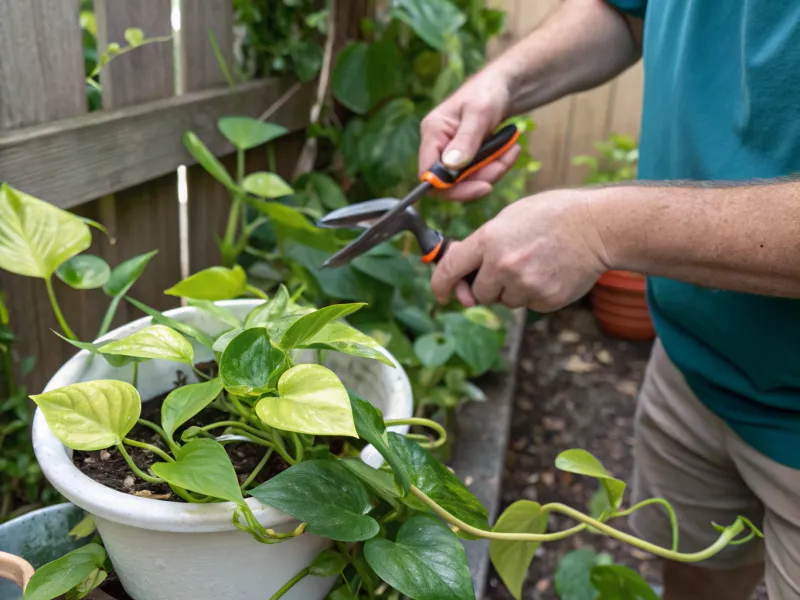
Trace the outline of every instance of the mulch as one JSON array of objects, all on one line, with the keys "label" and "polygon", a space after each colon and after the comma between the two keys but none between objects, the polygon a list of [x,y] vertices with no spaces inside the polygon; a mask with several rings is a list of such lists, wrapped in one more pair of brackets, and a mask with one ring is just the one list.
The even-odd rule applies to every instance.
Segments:
[{"label": "mulch", "polygon": [[[519,364],[518,383],[503,482],[502,510],[517,499],[528,499],[541,503],[560,502],[585,511],[597,487],[593,480],[557,471],[554,466],[555,458],[561,451],[571,448],[583,448],[595,455],[612,475],[629,482],[633,466],[633,420],[638,392],[650,350],[651,343],[631,343],[606,337],[598,331],[591,313],[583,306],[569,308],[529,326],[526,331]],[[604,536],[585,533],[561,541],[543,545],[538,550],[523,590],[524,600],[558,600],[552,577],[562,556],[573,549],[589,548],[612,555],[615,562],[636,569],[650,584],[661,585],[660,564],[653,556]],[[492,569],[485,596],[486,600],[514,600]],[[562,530],[575,524],[569,519],[555,515],[550,519],[550,530]],[[614,522],[621,530],[630,531],[623,519]],[[756,597],[760,600],[767,600],[762,588]]]}]

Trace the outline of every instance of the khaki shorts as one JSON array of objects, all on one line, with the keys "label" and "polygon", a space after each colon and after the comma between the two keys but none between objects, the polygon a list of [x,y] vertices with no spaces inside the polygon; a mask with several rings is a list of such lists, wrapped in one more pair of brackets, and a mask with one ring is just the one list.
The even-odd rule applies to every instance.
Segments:
[{"label": "khaki shorts", "polygon": [[[668,358],[658,341],[654,346],[637,407],[634,455],[635,461],[633,492],[635,502],[652,497],[668,498],[676,510],[680,529],[680,548],[682,552],[695,552],[712,544],[719,537],[711,522],[729,526],[739,514],[749,518],[764,532],[765,538],[737,546],[731,546],[700,566],[724,570],[765,561],[767,586],[770,600],[795,600],[800,598],[800,471],[776,463],[749,446],[695,397],[680,373]],[[631,525],[639,537],[665,547],[671,547],[670,525],[665,513],[657,507],[647,507],[631,515]]]}]

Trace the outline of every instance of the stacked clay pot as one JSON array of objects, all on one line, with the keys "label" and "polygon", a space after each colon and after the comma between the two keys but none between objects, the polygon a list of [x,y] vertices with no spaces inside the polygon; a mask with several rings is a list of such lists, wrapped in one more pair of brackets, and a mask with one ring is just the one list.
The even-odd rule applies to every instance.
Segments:
[{"label": "stacked clay pot", "polygon": [[608,271],[601,276],[591,293],[591,299],[593,312],[601,329],[607,334],[618,338],[635,341],[649,341],[655,337],[655,331],[647,303],[645,277],[639,274],[625,271]]}]

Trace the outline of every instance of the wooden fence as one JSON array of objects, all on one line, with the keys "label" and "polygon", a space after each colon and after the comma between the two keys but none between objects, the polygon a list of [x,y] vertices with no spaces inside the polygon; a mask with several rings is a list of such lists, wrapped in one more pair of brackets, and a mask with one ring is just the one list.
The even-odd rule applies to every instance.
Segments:
[{"label": "wooden fence", "polygon": [[[224,226],[228,200],[224,190],[198,167],[182,145],[184,131],[192,130],[219,156],[229,155],[233,150],[216,130],[217,118],[227,115],[259,116],[295,83],[281,80],[254,81],[239,86],[234,95],[227,86],[209,39],[212,30],[229,65],[233,59],[233,0],[182,0],[180,35],[171,42],[148,45],[112,60],[101,75],[103,111],[88,113],[78,0],[0,0],[0,180],[49,202],[107,225],[114,243],[95,231],[91,252],[102,256],[113,266],[125,259],[157,248],[159,252],[131,294],[160,310],[176,305],[177,300],[161,293],[181,278],[178,186],[176,171],[180,165],[188,165],[188,224],[191,271],[219,263],[214,237]],[[7,294],[20,356],[35,356],[38,364],[28,384],[35,392],[74,350],[51,332],[56,329],[42,281],[1,273],[0,285]],[[123,43],[124,29],[138,26],[150,37],[172,34],[171,0],[95,0],[99,52],[112,42]],[[270,117],[295,133],[283,139],[276,148],[280,170],[289,175],[302,140],[314,91],[313,84],[302,89]],[[56,289],[69,321],[82,339],[92,339],[108,303],[99,291],[79,292],[57,282]],[[255,166],[266,164],[264,148],[251,150],[248,160]],[[115,325],[137,317],[130,307],[121,307]],[[180,61],[184,90],[175,90],[176,61]]]},{"label": "wooden fence", "polygon": [[[543,161],[543,166],[534,183],[535,189],[545,189],[567,185],[578,185],[586,175],[586,167],[572,166],[572,157],[594,152],[593,144],[607,137],[611,133],[626,134],[638,140],[641,111],[643,72],[641,61],[613,81],[593,90],[573,95],[534,111],[532,115],[538,127],[531,140],[531,151],[534,157]],[[506,21],[507,29],[492,51],[496,54],[522,38],[533,29],[560,4],[562,0],[492,0],[493,5],[507,12]]]}]

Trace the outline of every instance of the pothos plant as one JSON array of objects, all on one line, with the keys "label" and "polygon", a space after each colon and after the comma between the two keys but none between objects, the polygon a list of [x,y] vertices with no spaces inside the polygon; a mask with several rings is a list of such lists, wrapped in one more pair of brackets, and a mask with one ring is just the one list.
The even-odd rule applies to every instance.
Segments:
[{"label": "pothos plant", "polygon": [[[282,281],[318,306],[344,300],[367,300],[371,307],[352,317],[353,325],[376,338],[394,354],[410,374],[420,416],[433,407],[449,415],[463,398],[483,400],[483,392],[469,380],[499,366],[508,313],[500,307],[478,307],[465,310],[452,306],[441,310],[429,290],[429,270],[403,239],[383,245],[355,260],[352,266],[324,272],[318,266],[331,254],[342,247],[356,234],[317,228],[314,224],[315,211],[309,197],[330,206],[345,204],[343,193],[329,177],[320,173],[311,173],[301,178],[291,186],[274,172],[274,140],[287,133],[284,127],[245,117],[223,117],[218,124],[219,130],[237,150],[236,173],[230,173],[194,133],[188,132],[183,141],[192,155],[230,194],[231,201],[225,233],[218,241],[224,266],[243,265],[260,287],[269,288]],[[245,173],[245,152],[265,145],[271,171]]]},{"label": "pothos plant", "polygon": [[[130,365],[130,381],[100,380],[77,383],[33,396],[54,434],[70,449],[89,451],[115,447],[140,480],[168,485],[177,497],[190,503],[230,502],[232,524],[263,544],[278,544],[309,532],[333,540],[333,546],[292,577],[272,598],[280,598],[303,577],[338,577],[331,598],[391,598],[402,594],[414,600],[473,599],[474,593],[461,539],[490,539],[490,554],[496,569],[516,598],[538,545],[590,529],[666,558],[686,562],[703,561],[730,544],[743,543],[760,534],[743,516],[720,530],[717,542],[695,553],[679,553],[675,513],[667,501],[652,498],[627,509],[621,507],[625,483],[612,477],[594,457],[580,449],[564,451],[556,460],[557,468],[597,479],[605,492],[606,507],[596,519],[559,503],[542,505],[525,500],[512,504],[491,527],[486,510],[464,484],[427,451],[443,443],[447,432],[433,421],[415,418],[387,422],[371,402],[348,390],[336,374],[321,364],[298,361],[303,350],[346,353],[392,364],[377,342],[340,320],[365,307],[363,303],[333,305],[317,310],[292,298],[285,287],[252,309],[242,321],[214,301],[246,295],[251,288],[243,268],[210,267],[178,283],[165,293],[190,299],[231,328],[215,338],[153,311],[153,324],[128,336],[103,343],[71,342],[115,366]],[[46,279],[65,264],[73,264],[75,280],[86,280],[94,272],[75,266],[91,235],[83,220],[4,185],[0,190],[0,266]],[[102,546],[92,543],[37,571],[26,592],[27,600],[48,600],[66,592],[71,599],[84,597],[105,578],[109,566]],[[138,364],[149,359],[181,362],[196,373],[199,381],[177,387],[163,400],[159,423],[141,419],[141,400],[137,387]],[[661,548],[616,529],[609,522],[650,504],[660,504],[669,515],[674,533],[672,548]],[[246,495],[292,516],[300,523],[291,532],[279,533],[261,526],[245,501]],[[225,447],[232,438],[264,450],[259,464],[240,482]],[[401,424],[426,425],[438,434],[435,440],[397,434],[386,427]],[[273,455],[280,456],[289,468],[261,484],[252,483]],[[201,427],[184,427],[188,420],[212,407],[226,416]],[[578,523],[565,531],[547,532],[549,513],[568,515]],[[378,470],[361,461],[359,450],[370,443],[386,461]],[[205,370],[196,365],[192,341],[213,351],[213,365]],[[128,447],[147,448],[157,459],[143,469],[130,458]],[[129,435],[137,423],[157,433],[160,444],[134,439]]]}]

